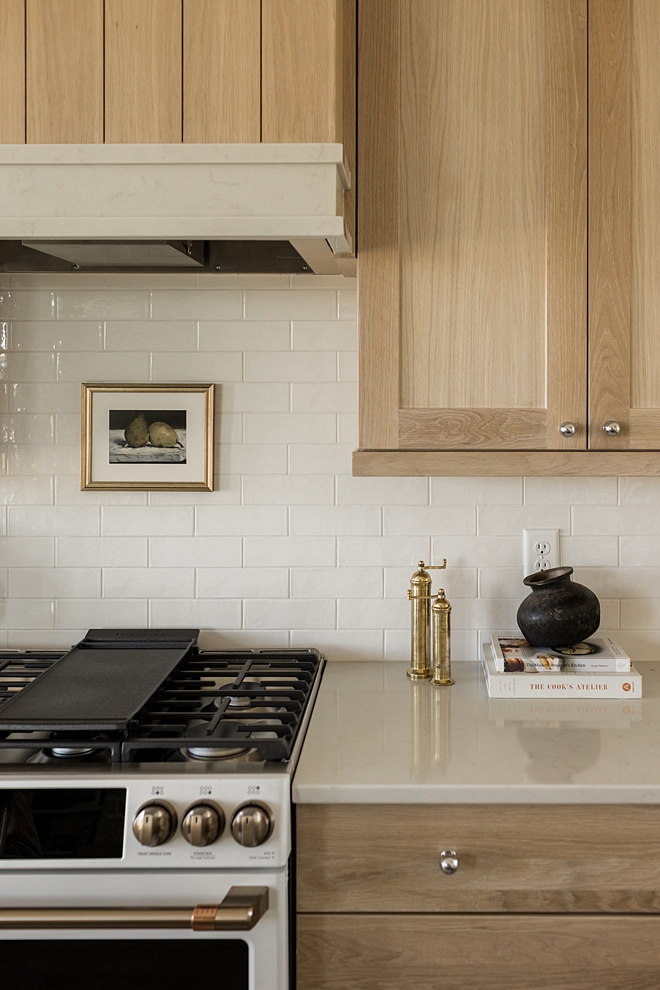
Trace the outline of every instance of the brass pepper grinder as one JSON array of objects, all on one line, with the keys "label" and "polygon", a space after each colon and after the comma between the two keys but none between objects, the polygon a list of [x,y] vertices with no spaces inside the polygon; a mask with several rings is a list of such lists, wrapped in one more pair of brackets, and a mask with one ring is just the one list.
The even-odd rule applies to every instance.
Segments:
[{"label": "brass pepper grinder", "polygon": [[432,579],[427,570],[434,569],[443,569],[447,566],[445,558],[441,565],[425,565],[424,561],[419,561],[417,571],[412,575],[408,597],[411,602],[411,665],[407,671],[407,675],[411,680],[428,679],[432,673],[430,663],[430,605],[432,597],[430,593]]},{"label": "brass pepper grinder", "polygon": [[450,618],[451,606],[445,595],[444,589],[440,589],[438,594],[433,601],[431,608],[433,639],[433,675],[430,683],[437,686],[448,686],[455,683],[451,676],[450,645]]}]

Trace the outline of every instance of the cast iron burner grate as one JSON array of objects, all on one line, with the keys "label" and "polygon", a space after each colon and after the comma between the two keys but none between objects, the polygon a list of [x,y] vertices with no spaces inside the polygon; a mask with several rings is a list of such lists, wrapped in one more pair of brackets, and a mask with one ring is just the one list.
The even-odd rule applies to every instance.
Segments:
[{"label": "cast iron burner grate", "polygon": [[[207,754],[199,758],[214,759],[236,750],[257,750],[264,761],[283,761],[290,757],[299,727],[322,662],[320,653],[315,650],[274,649],[202,651],[193,646],[175,671],[167,677],[123,732],[67,731],[45,734],[41,726],[0,732],[0,750],[8,749],[35,752],[52,747],[78,749],[84,744],[107,751],[112,763],[162,762],[181,752]],[[0,719],[11,700],[66,655],[44,651],[21,653],[0,652]]]}]

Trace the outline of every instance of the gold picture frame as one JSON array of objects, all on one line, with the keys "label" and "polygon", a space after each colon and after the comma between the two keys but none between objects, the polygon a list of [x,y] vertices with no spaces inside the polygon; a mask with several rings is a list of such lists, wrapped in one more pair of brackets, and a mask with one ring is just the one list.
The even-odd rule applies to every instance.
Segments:
[{"label": "gold picture frame", "polygon": [[81,490],[136,490],[213,491],[214,415],[215,384],[113,383],[83,383],[82,388],[81,446]]}]

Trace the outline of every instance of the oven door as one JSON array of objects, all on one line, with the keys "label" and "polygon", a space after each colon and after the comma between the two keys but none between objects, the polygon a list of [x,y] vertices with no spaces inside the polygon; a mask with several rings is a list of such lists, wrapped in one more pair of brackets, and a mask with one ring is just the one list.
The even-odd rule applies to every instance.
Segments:
[{"label": "oven door", "polygon": [[2,984],[15,990],[118,990],[139,990],[154,984],[161,990],[180,990],[194,979],[196,984],[208,979],[219,990],[288,990],[288,888],[286,871],[176,871],[115,871],[0,872],[0,952]]}]

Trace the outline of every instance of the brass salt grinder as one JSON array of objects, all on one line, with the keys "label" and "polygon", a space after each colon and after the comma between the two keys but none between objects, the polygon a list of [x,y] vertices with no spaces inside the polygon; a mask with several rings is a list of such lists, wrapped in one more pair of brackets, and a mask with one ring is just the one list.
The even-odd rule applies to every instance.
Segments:
[{"label": "brass salt grinder", "polygon": [[[449,616],[451,607],[445,596],[444,590],[440,589],[438,596],[434,599],[430,592],[432,579],[428,571],[432,569],[446,569],[446,558],[441,565],[425,565],[423,560],[418,562],[418,570],[412,575],[408,597],[411,602],[411,665],[406,673],[411,680],[431,679],[432,684],[445,686],[454,683],[450,674],[450,629]],[[431,617],[433,617],[433,650],[434,666],[432,670],[430,664]]]}]

